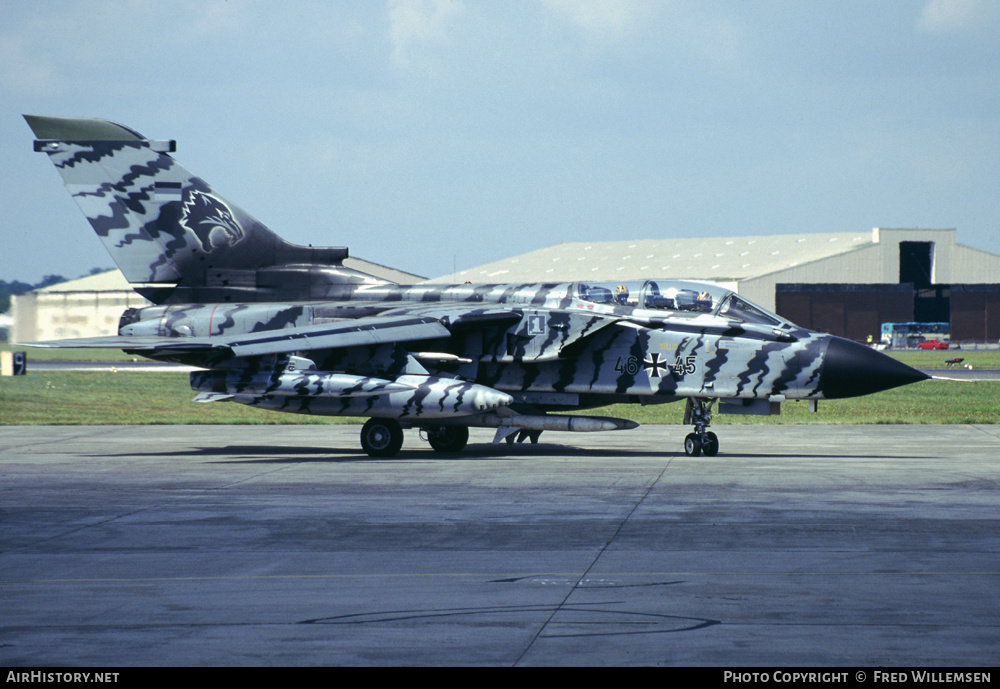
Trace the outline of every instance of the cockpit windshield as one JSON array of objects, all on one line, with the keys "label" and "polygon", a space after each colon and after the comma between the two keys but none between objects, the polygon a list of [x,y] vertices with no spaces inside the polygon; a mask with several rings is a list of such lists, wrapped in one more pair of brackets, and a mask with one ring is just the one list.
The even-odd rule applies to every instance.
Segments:
[{"label": "cockpit windshield", "polygon": [[738,320],[742,322],[773,326],[779,326],[781,321],[761,308],[754,305],[741,298],[734,293],[726,301],[718,314],[730,320]]},{"label": "cockpit windshield", "polygon": [[780,326],[784,321],[762,308],[752,304],[725,287],[710,284],[684,281],[649,280],[644,282],[630,281],[611,283],[577,283],[576,288],[576,298],[593,303],[669,312],[675,316],[695,316],[701,314],[712,314],[740,322],[773,326]]},{"label": "cockpit windshield", "polygon": [[691,282],[671,281],[650,281],[641,282],[595,283],[577,283],[577,295],[580,299],[594,303],[654,310],[680,312],[689,314],[712,313],[731,292],[719,286]]}]

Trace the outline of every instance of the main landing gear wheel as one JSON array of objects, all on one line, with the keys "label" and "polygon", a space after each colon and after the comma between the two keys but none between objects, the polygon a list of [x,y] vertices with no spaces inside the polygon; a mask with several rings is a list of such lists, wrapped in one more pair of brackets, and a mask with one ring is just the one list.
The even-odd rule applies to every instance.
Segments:
[{"label": "main landing gear wheel", "polygon": [[717,455],[719,450],[719,440],[717,436],[714,432],[709,431],[703,434],[693,433],[688,434],[685,439],[685,452],[688,456],[697,457],[703,454],[706,456],[713,457]]},{"label": "main landing gear wheel", "polygon": [[684,421],[685,424],[693,423],[695,428],[694,432],[687,435],[684,444],[685,452],[688,456],[697,457],[703,455],[713,457],[718,454],[720,444],[717,435],[713,432],[707,430],[712,416],[711,408],[715,401],[714,399],[702,400],[704,399],[688,398]]},{"label": "main landing gear wheel", "polygon": [[686,436],[684,444],[685,452],[687,456],[696,457],[700,456],[702,453],[702,443],[700,438],[696,433],[691,433]]},{"label": "main landing gear wheel", "polygon": [[376,457],[391,457],[398,453],[403,443],[403,430],[399,422],[394,419],[385,419],[371,418],[363,426],[360,437],[362,447],[369,456]]},{"label": "main landing gear wheel", "polygon": [[717,455],[719,450],[719,440],[715,432],[707,431],[702,439],[702,451],[705,456],[713,457]]},{"label": "main landing gear wheel", "polygon": [[442,426],[440,427],[427,429],[427,439],[432,448],[436,451],[442,453],[456,453],[461,451],[467,445],[469,437],[469,431],[468,427],[462,426]]}]

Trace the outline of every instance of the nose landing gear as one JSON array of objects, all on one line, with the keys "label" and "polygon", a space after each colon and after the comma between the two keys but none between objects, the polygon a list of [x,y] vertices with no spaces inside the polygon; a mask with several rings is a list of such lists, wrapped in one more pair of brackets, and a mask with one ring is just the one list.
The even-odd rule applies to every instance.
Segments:
[{"label": "nose landing gear", "polygon": [[719,449],[719,439],[715,433],[707,430],[710,424],[712,416],[711,409],[716,400],[712,399],[688,398],[684,419],[684,425],[694,424],[694,432],[687,435],[684,444],[685,452],[688,456],[697,457],[703,454],[710,457],[717,456]]}]

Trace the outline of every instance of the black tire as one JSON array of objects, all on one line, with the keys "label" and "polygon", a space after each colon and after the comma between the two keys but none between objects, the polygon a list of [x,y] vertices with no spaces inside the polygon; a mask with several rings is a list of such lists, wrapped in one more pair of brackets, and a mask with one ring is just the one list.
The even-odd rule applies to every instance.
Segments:
[{"label": "black tire", "polygon": [[705,435],[702,445],[702,451],[705,456],[712,457],[717,456],[719,449],[719,440],[717,436],[714,432],[709,431]]},{"label": "black tire", "polygon": [[462,426],[442,426],[436,428],[428,429],[427,434],[428,442],[435,451],[442,453],[456,453],[461,451],[467,445],[469,437],[469,431],[468,427]]},{"label": "black tire", "polygon": [[696,433],[691,433],[686,436],[684,445],[686,455],[693,457],[699,457],[702,453],[702,443],[700,438]]},{"label": "black tire", "polygon": [[401,425],[394,419],[383,419],[371,418],[364,424],[360,435],[362,448],[371,457],[390,457],[396,455],[402,447],[403,441],[403,431]]}]

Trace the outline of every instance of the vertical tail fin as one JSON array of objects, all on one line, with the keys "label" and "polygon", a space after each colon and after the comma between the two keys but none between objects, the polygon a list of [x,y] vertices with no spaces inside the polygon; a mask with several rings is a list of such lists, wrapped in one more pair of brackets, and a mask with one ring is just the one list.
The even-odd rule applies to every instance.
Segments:
[{"label": "vertical tail fin", "polygon": [[176,150],[174,141],[153,141],[122,125],[98,119],[44,117],[24,115],[36,137],[35,150],[49,155],[71,194],[130,283],[173,283],[195,289],[211,285],[211,275],[244,273],[247,281],[261,268],[297,264],[336,266],[347,256],[347,248],[310,248],[287,243],[250,215],[214,191],[206,182],[188,172],[168,154]]}]

